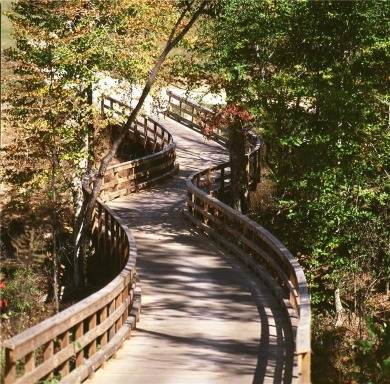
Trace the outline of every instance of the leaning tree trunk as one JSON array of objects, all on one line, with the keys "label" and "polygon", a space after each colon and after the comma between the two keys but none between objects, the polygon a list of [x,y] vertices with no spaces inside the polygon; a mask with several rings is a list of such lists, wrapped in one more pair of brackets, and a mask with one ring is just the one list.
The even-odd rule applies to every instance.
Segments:
[{"label": "leaning tree trunk", "polygon": [[[92,225],[92,218],[96,201],[99,195],[105,172],[110,162],[115,155],[120,145],[127,135],[128,131],[134,123],[138,114],[142,107],[145,100],[157,78],[158,73],[166,58],[171,51],[183,38],[191,28],[202,13],[211,2],[205,0],[201,2],[193,1],[188,2],[185,8],[181,14],[171,32],[165,47],[150,74],[146,82],[142,93],[136,106],[132,111],[121,132],[110,148],[105,157],[101,160],[98,172],[93,184],[92,190],[86,202],[81,227],[81,235],[77,246],[79,250],[78,259],[76,263],[75,273],[77,273],[73,279],[73,283],[74,289],[78,290],[83,287],[85,278],[83,273],[86,255],[86,250],[90,232]],[[192,14],[188,22],[183,26],[183,21],[188,13],[192,11],[196,3],[197,8]]]},{"label": "leaning tree trunk", "polygon": [[241,121],[238,119],[233,119],[229,125],[229,148],[231,172],[231,182],[232,186],[231,191],[231,206],[235,209],[245,214],[248,212],[249,206],[248,202],[249,196],[248,177],[246,169],[247,165],[247,160],[245,152],[245,131]]}]

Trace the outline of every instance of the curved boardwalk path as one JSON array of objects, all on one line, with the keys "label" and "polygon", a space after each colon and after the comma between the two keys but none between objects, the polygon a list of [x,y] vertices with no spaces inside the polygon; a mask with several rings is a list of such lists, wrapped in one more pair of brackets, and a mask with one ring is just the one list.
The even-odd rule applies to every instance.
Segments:
[{"label": "curved boardwalk path", "polygon": [[215,243],[184,220],[181,210],[186,198],[186,178],[196,171],[226,159],[226,150],[212,142],[204,142],[200,135],[167,118],[161,118],[163,124],[171,130],[177,143],[177,154],[180,165],[179,175],[148,190],[111,202],[110,206],[117,211],[133,231],[138,249],[137,269],[141,280],[142,292],[142,310],[137,329],[132,332],[132,337],[117,354],[117,358],[111,360],[94,375],[90,383],[112,384],[133,383],[145,384],[230,383],[290,383],[296,381],[292,334],[285,313],[267,289],[252,273]]}]

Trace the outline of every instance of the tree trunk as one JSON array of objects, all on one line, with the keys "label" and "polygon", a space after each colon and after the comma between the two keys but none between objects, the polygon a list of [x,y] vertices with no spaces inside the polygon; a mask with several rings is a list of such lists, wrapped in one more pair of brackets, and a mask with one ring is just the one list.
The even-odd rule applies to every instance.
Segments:
[{"label": "tree trunk", "polygon": [[126,137],[129,130],[136,120],[137,116],[157,77],[159,71],[169,53],[183,38],[206,8],[206,7],[212,3],[206,0],[199,3],[196,10],[192,14],[186,25],[182,27],[183,21],[187,14],[192,11],[197,1],[190,1],[182,12],[171,32],[165,47],[151,72],[146,82],[142,93],[136,106],[131,113],[124,126],[121,132],[110,148],[107,154],[101,161],[97,175],[90,194],[85,205],[85,209],[81,226],[82,230],[78,244],[76,246],[79,250],[77,262],[75,264],[73,283],[73,288],[79,290],[84,284],[84,278],[83,273],[86,255],[86,249],[92,224],[93,213],[96,201],[99,195],[105,172],[110,162],[115,155],[120,145]]},{"label": "tree trunk", "polygon": [[340,294],[340,289],[338,288],[336,288],[334,293],[335,305],[335,309],[336,313],[335,318],[335,327],[340,327],[343,323],[343,317],[344,309],[342,305]]},{"label": "tree trunk", "polygon": [[245,133],[243,125],[237,118],[229,124],[229,148],[231,172],[231,182],[232,186],[231,191],[231,206],[235,209],[245,214],[249,211],[249,196],[248,177],[246,167],[247,169],[247,160],[245,152]]}]

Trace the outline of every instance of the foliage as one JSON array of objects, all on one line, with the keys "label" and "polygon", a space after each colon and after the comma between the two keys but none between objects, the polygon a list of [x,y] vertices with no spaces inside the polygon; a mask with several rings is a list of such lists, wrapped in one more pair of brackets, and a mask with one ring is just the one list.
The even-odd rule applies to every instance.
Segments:
[{"label": "foliage", "polygon": [[213,22],[203,25],[191,60],[197,64],[188,72],[184,71],[186,63],[176,66],[178,73],[186,74],[195,84],[202,76],[212,82],[212,87],[226,90],[228,98],[241,101],[258,119],[267,149],[267,160],[277,187],[278,211],[273,221],[274,229],[291,249],[300,255],[312,288],[313,303],[327,303],[335,287],[348,285],[352,277],[364,271],[371,270],[377,282],[389,275],[388,217],[389,213],[389,169],[390,133],[386,116],[387,104],[380,102],[388,98],[389,58],[388,24],[390,8],[385,2],[338,2],[226,0],[222,1]]},{"label": "foliage", "polygon": [[42,320],[47,315],[48,309],[44,304],[45,294],[43,282],[41,281],[42,277],[34,270],[25,268],[20,268],[13,271],[11,275],[7,276],[5,283],[5,287],[1,289],[1,298],[8,300],[8,307],[6,312],[2,316],[2,331],[3,335],[12,336],[28,328]]},{"label": "foliage", "polygon": [[360,318],[374,314],[376,309],[369,306],[370,298],[384,287],[390,273],[389,221],[390,203],[390,130],[388,118],[389,104],[389,29],[390,5],[383,1],[359,2],[328,1],[222,0],[213,18],[199,28],[196,41],[188,46],[188,59],[177,63],[174,69],[176,74],[189,79],[190,84],[201,85],[204,78],[210,85],[210,91],[225,89],[229,101],[239,102],[254,115],[259,126],[266,149],[265,162],[269,176],[274,184],[274,197],[277,203],[272,216],[262,224],[268,226],[298,257],[305,270],[311,290],[311,296],[315,314],[324,313],[335,314],[334,293],[337,288],[341,292],[342,305]]},{"label": "foliage", "polygon": [[[143,1],[127,0],[119,2],[72,0],[65,2],[50,0],[36,1],[22,0],[14,3],[8,15],[13,25],[15,47],[6,50],[7,59],[13,66],[13,76],[6,79],[7,127],[8,132],[14,132],[13,140],[6,148],[4,176],[5,183],[14,186],[12,204],[18,208],[43,204],[51,208],[53,228],[53,253],[56,246],[55,233],[59,224],[59,212],[69,208],[73,209],[73,218],[68,216],[66,226],[73,227],[75,243],[80,230],[82,202],[81,181],[83,176],[92,169],[96,155],[101,147],[99,132],[105,126],[98,117],[98,110],[94,104],[97,95],[101,93],[100,80],[105,77],[107,72],[126,80],[130,87],[148,75],[156,56],[161,40],[165,39],[177,17],[176,0]],[[75,251],[74,258],[79,254]]]},{"label": "foliage", "polygon": [[[387,322],[371,317],[362,320],[352,316],[348,324],[339,328],[334,328],[331,323],[332,319],[319,315],[313,326],[313,362],[312,366],[313,372],[313,381],[319,384],[338,383],[386,383],[390,380],[389,353],[389,328]],[[354,324],[358,321],[357,326]]]}]

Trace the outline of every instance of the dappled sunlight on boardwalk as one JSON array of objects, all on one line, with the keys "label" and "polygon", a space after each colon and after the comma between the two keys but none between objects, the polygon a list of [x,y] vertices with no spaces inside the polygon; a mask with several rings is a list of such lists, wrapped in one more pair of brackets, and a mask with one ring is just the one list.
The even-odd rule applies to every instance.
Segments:
[{"label": "dappled sunlight on boardwalk", "polygon": [[195,138],[197,134],[166,119],[169,123],[178,144],[179,175],[151,189],[111,202],[109,206],[119,213],[132,230],[136,240],[138,251],[137,269],[141,280],[142,292],[142,308],[140,320],[131,338],[117,354],[117,358],[108,362],[104,368],[97,371],[90,383],[199,383],[290,383],[294,381],[294,366],[293,339],[285,313],[264,285],[244,266],[184,219],[180,211],[186,199],[185,178],[195,171],[225,160],[227,156],[225,150],[218,145]]}]

